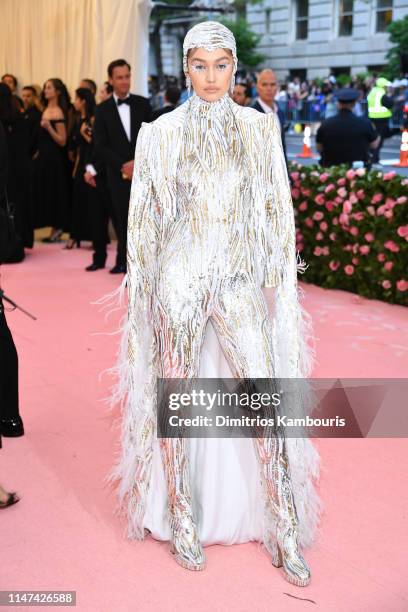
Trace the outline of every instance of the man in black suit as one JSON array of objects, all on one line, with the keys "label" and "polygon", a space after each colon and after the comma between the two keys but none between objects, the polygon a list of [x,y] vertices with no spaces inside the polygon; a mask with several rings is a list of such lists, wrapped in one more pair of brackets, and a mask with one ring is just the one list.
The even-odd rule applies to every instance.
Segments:
[{"label": "man in black suit", "polygon": [[159,109],[154,111],[152,115],[152,120],[154,120],[163,114],[173,111],[176,107],[180,99],[181,93],[180,89],[175,86],[169,86],[166,90],[164,96],[164,102],[163,107]]},{"label": "man in black suit", "polygon": [[286,148],[284,126],[284,116],[282,112],[275,101],[275,97],[278,91],[278,81],[274,72],[269,69],[263,69],[258,75],[256,84],[258,96],[252,106],[254,108],[260,112],[268,113],[271,112],[275,112],[278,116],[281,128],[281,133],[282,145],[286,163],[287,164]]},{"label": "man in black suit", "polygon": [[118,242],[116,265],[109,271],[113,273],[126,273],[126,248],[128,211],[134,160],[134,155],[137,136],[142,122],[149,122],[151,118],[151,107],[149,101],[141,96],[130,94],[130,81],[131,77],[130,66],[125,60],[121,59],[110,63],[108,67],[109,82],[113,88],[113,96],[98,106],[95,112],[94,134],[95,154],[106,165],[108,185],[111,197],[114,216],[113,220]]}]

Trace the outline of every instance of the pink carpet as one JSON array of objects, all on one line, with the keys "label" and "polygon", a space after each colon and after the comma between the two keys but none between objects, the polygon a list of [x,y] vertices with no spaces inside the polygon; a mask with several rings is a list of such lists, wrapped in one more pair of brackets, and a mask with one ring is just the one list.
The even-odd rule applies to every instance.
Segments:
[{"label": "pink carpet", "polygon": [[[118,337],[97,333],[114,331],[119,313],[106,322],[93,301],[116,287],[121,279],[105,270],[87,274],[83,269],[91,260],[90,250],[63,251],[61,245],[38,245],[24,263],[2,268],[2,287],[12,298],[39,317],[35,323],[17,311],[7,315],[20,355],[21,407],[27,434],[21,439],[2,439],[0,482],[10,490],[16,490],[23,496],[19,504],[1,513],[1,536],[2,560],[0,590],[76,590],[78,610],[103,612],[160,610],[275,611],[279,612],[320,609],[324,612],[402,612],[408,610],[407,561],[408,530],[407,441],[403,439],[318,440],[323,469],[319,490],[326,508],[316,546],[304,554],[312,569],[312,583],[304,590],[285,582],[281,569],[274,568],[256,543],[229,547],[215,546],[206,549],[208,568],[197,574],[180,568],[169,555],[167,543],[128,541],[124,535],[124,524],[114,513],[116,498],[103,481],[114,460],[118,432],[112,428],[113,418],[102,400],[108,393],[109,377],[98,380],[98,374],[113,363]],[[318,353],[317,376],[382,377],[405,377],[408,369],[408,309],[361,299],[345,292],[325,290],[305,285],[306,307],[314,316]]]}]

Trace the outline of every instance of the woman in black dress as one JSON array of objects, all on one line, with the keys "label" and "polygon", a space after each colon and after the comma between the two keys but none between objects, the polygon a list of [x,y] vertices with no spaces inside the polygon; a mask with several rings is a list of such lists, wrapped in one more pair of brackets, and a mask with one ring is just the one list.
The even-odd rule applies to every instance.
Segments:
[{"label": "woman in black dress", "polygon": [[67,125],[69,110],[69,101],[66,88],[60,79],[50,79],[45,82],[42,94],[42,101],[44,108],[39,129],[37,145],[37,151],[33,165],[33,191],[35,214],[35,228],[51,226],[51,233],[43,242],[56,242],[60,240],[63,231],[66,227],[69,214],[69,204],[70,190],[66,149],[67,137]]},{"label": "woman in black dress", "polygon": [[90,197],[92,196],[91,189],[84,179],[84,175],[86,171],[86,166],[90,161],[92,154],[92,129],[94,118],[94,112],[96,104],[94,94],[87,88],[78,88],[75,93],[74,107],[78,114],[78,119],[73,130],[72,143],[72,147],[75,152],[75,163],[73,171],[73,190],[72,207],[71,230],[71,237],[65,247],[71,249],[76,244],[79,248],[81,240],[91,240],[92,236],[90,224]]},{"label": "woman in black dress", "polygon": [[15,227],[19,242],[9,261],[21,261],[24,257],[23,247],[32,248],[33,244],[33,227],[28,187],[29,179],[30,147],[30,134],[29,127],[21,111],[19,104],[6,83],[0,83],[0,121],[3,125],[8,152],[9,164],[7,187],[8,200],[13,206]]}]

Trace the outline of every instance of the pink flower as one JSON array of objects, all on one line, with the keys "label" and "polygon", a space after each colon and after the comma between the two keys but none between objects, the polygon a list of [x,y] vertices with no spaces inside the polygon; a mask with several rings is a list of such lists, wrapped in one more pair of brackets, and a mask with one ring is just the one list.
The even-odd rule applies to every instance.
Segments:
[{"label": "pink flower", "polygon": [[323,221],[322,221],[319,226],[322,231],[326,231],[328,229],[328,225],[327,222]]},{"label": "pink flower", "polygon": [[303,211],[307,210],[308,204],[307,206],[307,201],[304,201],[299,204],[298,209],[299,211]]},{"label": "pink flower", "polygon": [[402,292],[403,292],[408,290],[408,281],[404,280],[398,280],[396,284],[398,290]]},{"label": "pink flower", "polygon": [[292,172],[291,174],[291,178],[296,181],[298,180],[300,175],[299,176],[299,172]]},{"label": "pink flower", "polygon": [[399,247],[394,241],[390,240],[389,240],[384,243],[384,247],[389,250],[393,252],[399,252],[400,248]]},{"label": "pink flower", "polygon": [[384,203],[383,205],[379,206],[377,210],[377,216],[380,216],[384,214],[386,210],[386,207]]},{"label": "pink flower", "polygon": [[325,191],[326,194],[334,190],[335,189],[335,185],[332,183],[330,183],[330,184],[326,186]]},{"label": "pink flower", "polygon": [[362,189],[361,189],[357,191],[357,195],[358,199],[363,200],[365,197],[365,191]]},{"label": "pink flower", "polygon": [[358,168],[355,173],[356,173],[357,176],[362,177],[365,175],[366,171],[366,169],[364,168]]},{"label": "pink flower", "polygon": [[300,195],[300,191],[298,189],[294,188],[293,187],[291,191],[293,199],[297,199]]},{"label": "pink flower", "polygon": [[355,173],[353,169],[349,169],[346,173],[346,178],[349,180],[351,180],[355,177]]},{"label": "pink flower", "polygon": [[384,267],[383,265],[384,270],[389,271],[393,269],[394,263],[390,261],[386,261],[388,262],[385,262]]},{"label": "pink flower", "polygon": [[396,172],[394,171],[390,171],[392,172],[385,173],[383,176],[383,180],[386,181],[393,179],[396,175]]},{"label": "pink flower", "polygon": [[386,280],[382,281],[382,287],[385,289],[390,289],[391,287],[391,282],[389,280]]},{"label": "pink flower", "polygon": [[322,254],[326,256],[330,255],[329,254],[329,248],[328,246],[324,246],[322,249]]},{"label": "pink flower", "polygon": [[324,183],[327,179],[329,176],[329,174],[327,173],[322,173],[319,178],[320,182]]},{"label": "pink flower", "polygon": [[344,186],[346,184],[346,180],[345,178],[341,178],[337,180],[337,184],[340,186]]},{"label": "pink flower", "polygon": [[301,191],[302,195],[306,196],[304,197],[309,197],[311,193],[310,189],[308,189],[302,188]]},{"label": "pink flower", "polygon": [[371,242],[374,241],[374,235],[371,233],[366,233],[364,236],[364,237],[367,242]]},{"label": "pink flower", "polygon": [[350,226],[350,232],[353,236],[357,236],[359,233],[359,231],[357,227],[356,226],[352,226],[351,228]]},{"label": "pink flower", "polygon": [[346,273],[348,275],[353,275],[354,273],[354,266],[349,264],[344,267],[345,274]]},{"label": "pink flower", "polygon": [[408,234],[408,225],[404,225],[406,226],[402,226],[398,227],[397,234],[401,237],[406,237]]},{"label": "pink flower", "polygon": [[316,204],[321,205],[323,205],[325,202],[324,195],[322,194],[318,194],[315,198],[314,200]]},{"label": "pink flower", "polygon": [[312,219],[308,217],[305,219],[305,223],[309,228],[313,227],[314,223]]},{"label": "pink flower", "polygon": [[338,195],[335,199],[335,201],[337,204],[341,204],[343,201],[344,200],[340,197]]},{"label": "pink flower", "polygon": [[383,194],[381,193],[378,193],[374,194],[371,200],[372,205],[373,204],[376,204],[380,202],[383,198]]},{"label": "pink flower", "polygon": [[385,205],[387,209],[391,209],[395,207],[397,201],[392,198],[388,197],[386,199]]},{"label": "pink flower", "polygon": [[338,217],[334,217],[332,220],[332,224],[334,225],[338,225],[339,224],[339,220]]},{"label": "pink flower", "polygon": [[343,213],[350,213],[352,209],[352,206],[349,200],[345,200],[343,204]]},{"label": "pink flower", "polygon": [[385,217],[388,218],[393,218],[393,214],[392,210],[386,210],[384,214]]},{"label": "pink flower", "polygon": [[320,211],[316,211],[313,215],[313,219],[317,221],[319,221],[323,219],[324,217],[323,213]]},{"label": "pink flower", "polygon": [[401,197],[397,198],[397,202],[398,204],[402,204],[406,203],[407,199],[407,197],[405,196],[399,196]]},{"label": "pink flower", "polygon": [[376,214],[375,211],[374,207],[373,206],[369,206],[367,207],[367,211],[370,215],[374,216]]},{"label": "pink flower", "polygon": [[[339,217],[339,220],[341,224],[347,225],[349,222],[349,218],[347,214],[345,213],[341,213]],[[334,224],[334,221],[333,222]]]},{"label": "pink flower", "polygon": [[319,256],[321,255],[322,251],[321,247],[320,246],[316,246],[313,251],[314,255]]},{"label": "pink flower", "polygon": [[337,271],[340,265],[340,262],[332,260],[331,262],[330,260],[329,266],[332,271]]},{"label": "pink flower", "polygon": [[356,257],[354,257],[353,259],[352,257],[352,262],[354,265],[358,265],[359,261],[360,260]]},{"label": "pink flower", "polygon": [[355,220],[360,221],[364,219],[364,213],[360,211],[358,212],[353,214],[352,216]]},{"label": "pink flower", "polygon": [[370,247],[367,245],[362,245],[359,250],[362,255],[365,255],[369,253],[370,251]]},{"label": "pink flower", "polygon": [[325,203],[325,205],[326,209],[330,212],[332,211],[334,207],[334,203],[331,201],[329,201]]},{"label": "pink flower", "polygon": [[347,251],[352,251],[353,249],[353,245],[349,244],[345,246],[344,245],[343,250],[349,252]]},{"label": "pink flower", "polygon": [[384,262],[386,258],[384,253],[381,253],[377,255],[377,258],[379,262]]},{"label": "pink flower", "polygon": [[333,232],[332,231],[329,235],[330,240],[334,241],[335,239],[336,241],[336,234]]},{"label": "pink flower", "polygon": [[340,187],[337,191],[339,197],[341,198],[345,198],[347,195],[347,191],[344,187]]},{"label": "pink flower", "polygon": [[355,193],[351,193],[349,199],[352,205],[353,204],[354,204],[358,202],[358,199]]},{"label": "pink flower", "polygon": [[320,232],[319,231],[316,235],[316,240],[322,240],[324,237],[322,233]]}]

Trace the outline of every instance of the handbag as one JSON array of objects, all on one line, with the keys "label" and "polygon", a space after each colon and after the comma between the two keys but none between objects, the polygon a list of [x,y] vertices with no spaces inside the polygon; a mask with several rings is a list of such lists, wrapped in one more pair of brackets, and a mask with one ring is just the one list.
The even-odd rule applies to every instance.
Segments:
[{"label": "handbag", "polygon": [[19,262],[23,260],[25,256],[21,240],[15,231],[14,218],[14,206],[8,202],[7,191],[5,190],[3,199],[0,203],[0,263],[9,263]]}]

